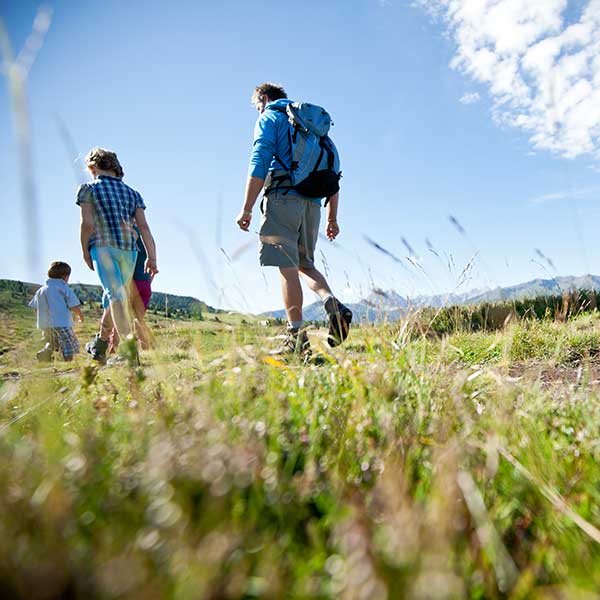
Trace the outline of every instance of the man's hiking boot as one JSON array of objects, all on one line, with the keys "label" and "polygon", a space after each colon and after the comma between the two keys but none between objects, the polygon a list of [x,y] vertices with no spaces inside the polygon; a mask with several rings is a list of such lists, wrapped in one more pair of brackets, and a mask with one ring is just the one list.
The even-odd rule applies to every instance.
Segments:
[{"label": "man's hiking boot", "polygon": [[284,340],[279,348],[270,353],[273,355],[283,357],[290,357],[295,355],[300,357],[304,360],[307,360],[311,357],[312,353],[309,340],[306,331],[302,329],[292,328],[288,328]]},{"label": "man's hiking boot", "polygon": [[106,354],[108,347],[108,342],[100,338],[100,334],[96,334],[95,338],[91,341],[86,344],[85,348],[87,353],[89,353],[93,359],[102,363],[106,362]]},{"label": "man's hiking boot", "polygon": [[332,347],[338,346],[347,338],[349,331],[353,315],[351,310],[340,302],[336,298],[332,297],[325,302],[325,309],[328,315],[329,321],[329,331],[327,339],[328,344]]}]

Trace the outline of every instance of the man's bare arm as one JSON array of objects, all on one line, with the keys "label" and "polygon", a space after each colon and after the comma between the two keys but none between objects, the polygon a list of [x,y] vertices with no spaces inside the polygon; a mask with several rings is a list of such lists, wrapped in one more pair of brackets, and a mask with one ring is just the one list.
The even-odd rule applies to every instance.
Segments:
[{"label": "man's bare arm", "polygon": [[265,179],[253,176],[248,177],[245,196],[245,201],[236,221],[241,230],[248,231],[252,216],[252,210],[260,193],[264,186],[264,180]]},{"label": "man's bare arm", "polygon": [[145,266],[145,272],[149,273],[152,277],[158,273],[157,262],[156,247],[155,242],[146,219],[144,209],[140,208],[137,208],[135,214],[135,220],[143,242],[147,254],[147,258]]},{"label": "man's bare arm", "polygon": [[340,230],[337,221],[337,216],[339,200],[339,192],[330,197],[329,197],[327,205],[327,222],[326,235],[330,240],[334,240],[338,235]]},{"label": "man's bare arm", "polygon": [[91,236],[94,231],[94,209],[91,203],[85,202],[81,202],[81,216],[80,239],[83,256],[83,258],[87,266],[92,270],[94,270],[94,268],[89,250],[89,244]]}]

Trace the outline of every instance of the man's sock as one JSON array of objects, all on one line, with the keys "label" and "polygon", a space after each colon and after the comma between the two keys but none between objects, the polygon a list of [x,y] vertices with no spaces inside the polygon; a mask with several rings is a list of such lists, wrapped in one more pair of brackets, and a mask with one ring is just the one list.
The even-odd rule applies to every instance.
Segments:
[{"label": "man's sock", "polygon": [[326,305],[330,299],[334,299],[334,298],[333,294],[329,293],[328,295],[323,298],[322,299],[323,304]]},{"label": "man's sock", "polygon": [[304,320],[300,320],[298,321],[288,321],[288,329],[298,330],[302,327],[303,321]]}]

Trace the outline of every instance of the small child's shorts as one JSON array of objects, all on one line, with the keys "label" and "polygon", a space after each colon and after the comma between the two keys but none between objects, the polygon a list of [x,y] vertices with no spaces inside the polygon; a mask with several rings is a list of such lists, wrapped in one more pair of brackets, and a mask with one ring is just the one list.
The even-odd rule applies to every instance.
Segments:
[{"label": "small child's shorts", "polygon": [[65,359],[79,353],[79,343],[72,327],[54,327],[43,330],[43,338],[45,342],[49,343],[53,351],[60,351]]}]

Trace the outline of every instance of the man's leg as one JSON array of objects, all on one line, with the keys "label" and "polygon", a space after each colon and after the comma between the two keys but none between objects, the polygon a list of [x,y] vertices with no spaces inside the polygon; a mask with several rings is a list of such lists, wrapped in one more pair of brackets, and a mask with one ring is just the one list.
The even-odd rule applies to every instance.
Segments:
[{"label": "man's leg", "polygon": [[279,267],[281,279],[282,293],[284,305],[288,322],[287,333],[285,340],[280,348],[272,353],[276,354],[287,355],[293,354],[301,356],[306,360],[311,357],[310,343],[306,331],[302,329],[302,312],[303,294],[299,276],[299,272],[297,267]]},{"label": "man's leg", "polygon": [[281,347],[271,354],[288,355],[298,355],[306,359],[310,356],[310,345],[306,331],[302,327],[302,312],[303,294],[298,270],[299,256],[297,237],[302,218],[303,202],[299,198],[274,192],[264,198],[264,207],[260,230],[260,266],[275,266],[279,268],[283,301],[288,323],[287,334]]},{"label": "man's leg", "polygon": [[299,272],[302,277],[312,291],[316,293],[322,300],[329,319],[329,327],[328,344],[333,347],[338,345],[344,341],[348,336],[351,320],[352,322],[352,311],[345,306],[335,298],[324,277],[315,267],[300,267]]},{"label": "man's leg", "polygon": [[313,267],[312,268],[300,267],[299,272],[303,279],[312,291],[318,295],[323,300],[324,300],[333,295],[325,278],[320,271]]},{"label": "man's leg", "polygon": [[288,321],[292,327],[296,324],[302,322],[302,312],[303,294],[299,277],[299,269],[296,267],[279,267],[280,272],[283,301]]},{"label": "man's leg", "polygon": [[347,338],[352,317],[352,312],[335,298],[324,276],[315,268],[314,257],[318,236],[320,217],[320,205],[307,199],[304,203],[304,214],[299,233],[299,272],[311,290],[319,296],[327,313],[329,321],[329,332],[327,340],[330,346],[337,346]]}]

